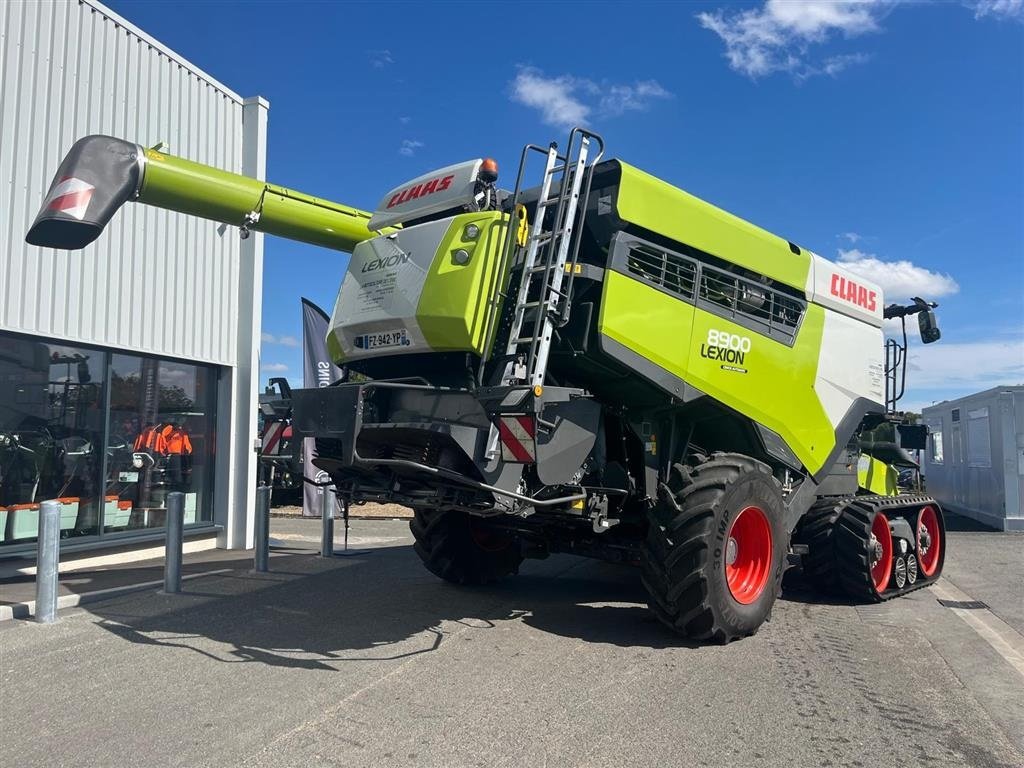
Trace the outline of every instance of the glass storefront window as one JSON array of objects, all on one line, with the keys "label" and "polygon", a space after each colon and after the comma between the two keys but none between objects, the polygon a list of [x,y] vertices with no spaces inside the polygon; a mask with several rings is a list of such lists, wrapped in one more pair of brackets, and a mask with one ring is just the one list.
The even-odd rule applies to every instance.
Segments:
[{"label": "glass storefront window", "polygon": [[212,487],[215,386],[215,371],[208,367],[114,353],[111,363],[110,384],[109,439],[104,528],[106,532],[164,527],[166,520],[167,493],[178,491],[185,493],[185,524],[212,521]]},{"label": "glass storefront window", "polygon": [[99,494],[103,460],[106,353],[96,350],[0,335],[0,545],[25,543],[36,539],[40,501],[56,499],[60,502],[61,538],[96,535],[100,524]]},{"label": "glass storefront window", "polygon": [[165,527],[167,494],[176,490],[185,493],[185,525],[212,524],[213,510],[217,371],[216,367],[105,351],[0,333],[0,548],[32,545],[37,536],[40,501],[56,499],[61,503],[61,538],[105,536]]}]

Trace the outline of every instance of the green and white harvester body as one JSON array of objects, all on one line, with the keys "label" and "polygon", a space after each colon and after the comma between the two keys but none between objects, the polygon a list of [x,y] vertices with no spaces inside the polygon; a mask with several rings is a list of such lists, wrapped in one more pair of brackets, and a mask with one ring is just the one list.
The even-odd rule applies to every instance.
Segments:
[{"label": "green and white harvester body", "polygon": [[327,472],[344,503],[395,502],[412,507],[415,550],[433,573],[452,582],[477,585],[517,572],[522,559],[563,552],[637,565],[657,618],[690,638],[725,641],[754,633],[769,615],[788,562],[798,562],[811,582],[861,600],[883,600],[932,583],[941,572],[946,547],[942,511],[933,499],[897,488],[895,466],[914,464],[893,440],[897,379],[904,374],[906,343],[884,341],[883,319],[918,314],[924,342],[939,338],[929,303],[885,307],[880,287],[798,245],[742,220],[619,160],[606,160],[600,136],[575,128],[564,147],[526,145],[513,191],[499,189],[495,162],[481,158],[429,173],[387,193],[373,214],[197,164],[107,136],[86,137],[71,149],[27,238],[32,244],[79,249],[96,238],[119,206],[132,200],[352,253],[330,323],[327,349],[354,376],[328,388],[293,391],[293,430],[316,439],[316,467]]}]

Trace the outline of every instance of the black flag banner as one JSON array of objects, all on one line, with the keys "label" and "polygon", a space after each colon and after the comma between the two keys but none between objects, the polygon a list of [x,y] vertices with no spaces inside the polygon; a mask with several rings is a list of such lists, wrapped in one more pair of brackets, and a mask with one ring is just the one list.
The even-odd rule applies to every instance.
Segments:
[{"label": "black flag banner", "polygon": [[[329,316],[315,304],[304,297],[302,302],[303,334],[303,360],[304,380],[303,384],[305,388],[322,388],[345,379],[345,370],[335,365],[328,354],[326,343],[329,323]],[[321,517],[323,488],[305,482],[303,494],[303,517]],[[305,438],[302,447],[303,470],[306,477],[322,482],[329,480],[329,476],[313,467],[314,442],[313,438]]]}]

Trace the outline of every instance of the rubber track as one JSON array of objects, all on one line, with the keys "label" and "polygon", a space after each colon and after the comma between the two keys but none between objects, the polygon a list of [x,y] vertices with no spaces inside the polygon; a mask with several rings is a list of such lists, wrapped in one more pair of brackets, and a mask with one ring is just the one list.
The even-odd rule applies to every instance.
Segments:
[{"label": "rubber track", "polygon": [[817,588],[827,592],[841,592],[837,579],[832,538],[835,523],[841,515],[850,498],[830,497],[817,500],[801,519],[793,537],[794,540],[808,546],[808,553],[802,557],[802,567],[805,578]]},{"label": "rubber track", "polygon": [[927,505],[939,506],[934,498],[924,495],[905,495],[901,496],[859,496],[848,498],[841,504],[842,512],[834,528],[833,542],[838,583],[850,597],[875,602],[884,602],[932,585],[941,575],[941,569],[930,578],[921,578],[913,585],[898,589],[887,589],[881,596],[875,590],[871,579],[866,550],[864,544],[870,532],[870,522],[877,511],[888,512]]}]

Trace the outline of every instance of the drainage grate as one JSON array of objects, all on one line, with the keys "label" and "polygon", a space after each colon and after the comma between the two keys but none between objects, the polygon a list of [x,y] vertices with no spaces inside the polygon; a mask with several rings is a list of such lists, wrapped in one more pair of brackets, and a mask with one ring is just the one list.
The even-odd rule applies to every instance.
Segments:
[{"label": "drainage grate", "polygon": [[938,602],[945,607],[949,608],[964,609],[987,609],[990,607],[983,602],[975,600],[965,601],[938,599]]}]

